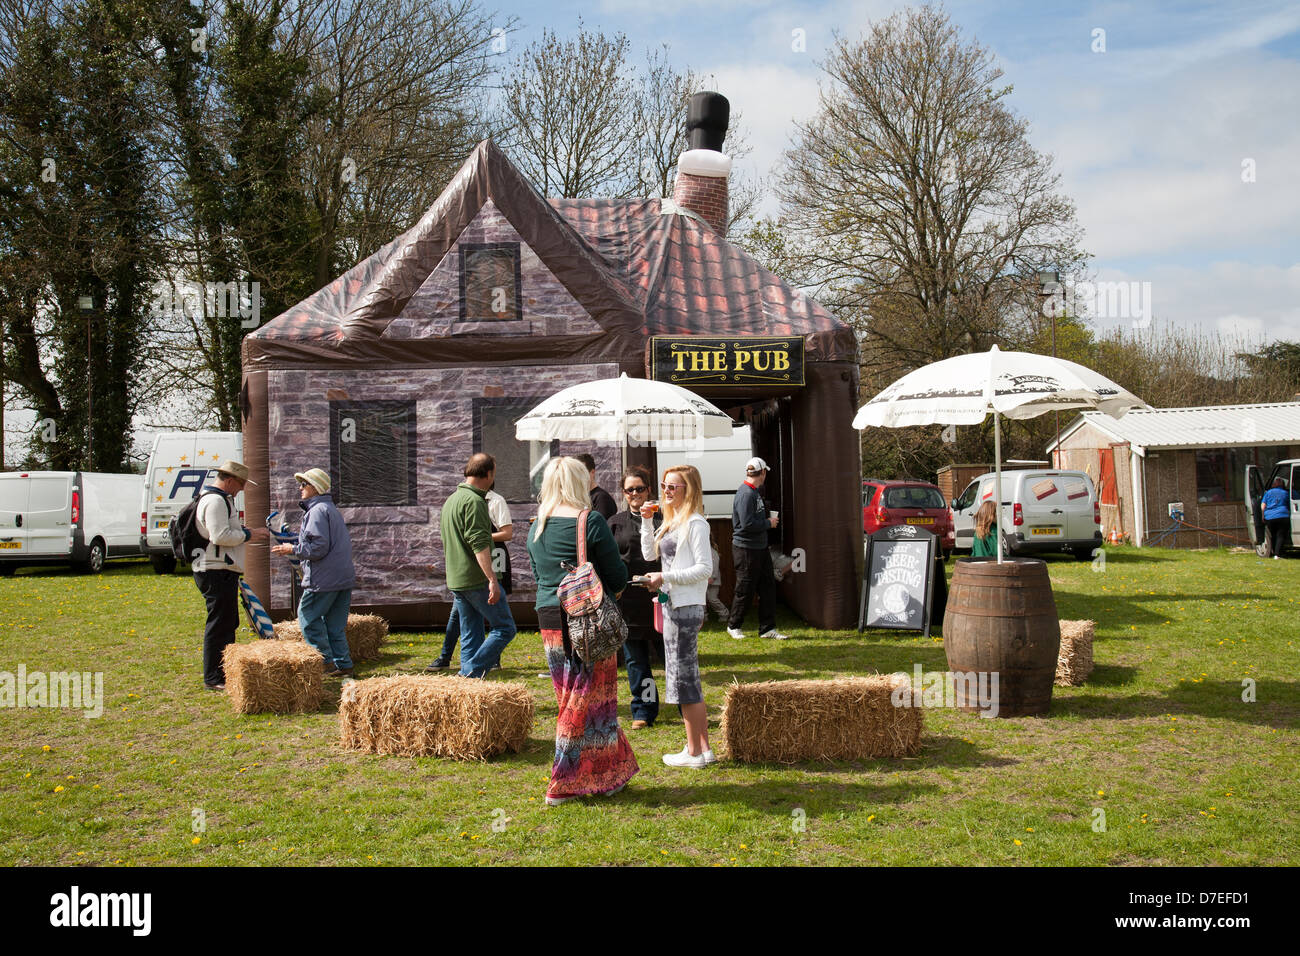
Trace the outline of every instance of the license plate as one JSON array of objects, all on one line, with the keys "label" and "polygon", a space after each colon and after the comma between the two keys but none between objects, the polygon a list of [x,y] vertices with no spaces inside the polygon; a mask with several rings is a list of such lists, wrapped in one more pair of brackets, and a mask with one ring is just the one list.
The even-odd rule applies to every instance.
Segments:
[{"label": "license plate", "polygon": [[169,527],[170,519],[156,519],[154,525],[155,529],[166,529]]},{"label": "license plate", "polygon": [[0,542],[0,549],[21,549],[23,543],[14,541],[15,542]]},{"label": "license plate", "polygon": [[1040,527],[1032,529],[1032,535],[1040,535],[1057,536],[1061,533],[1059,527]]},{"label": "license plate", "polygon": [[931,517],[913,517],[905,519],[907,524],[913,524],[917,525],[922,524],[934,524],[935,519]]}]

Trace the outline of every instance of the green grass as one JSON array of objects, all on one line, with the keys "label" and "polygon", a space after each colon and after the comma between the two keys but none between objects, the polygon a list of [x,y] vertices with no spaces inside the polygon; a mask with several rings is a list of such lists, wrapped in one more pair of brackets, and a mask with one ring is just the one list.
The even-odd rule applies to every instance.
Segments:
[{"label": "green grass", "polygon": [[[521,632],[508,650],[499,679],[524,681],[538,696],[538,717],[525,752],[481,764],[354,754],[337,749],[334,704],[308,716],[234,716],[225,697],[201,690],[202,603],[190,577],[156,577],[145,563],[111,564],[101,577],[32,569],[0,582],[0,671],[104,671],[105,712],[98,720],[59,710],[0,709],[0,864],[700,864],[1300,864],[1295,768],[1300,692],[1295,675],[1300,646],[1296,625],[1300,561],[1262,561],[1252,554],[1111,550],[1103,573],[1067,558],[1048,559],[1060,615],[1098,621],[1097,670],[1084,688],[1056,688],[1050,718],[990,719],[947,710],[927,709],[923,750],[918,758],[795,766],[718,764],[706,771],[670,770],[659,755],[681,749],[685,736],[673,706],[654,729],[629,734],[642,768],[623,795],[547,808],[542,803],[552,754],[555,707],[537,632]],[[785,620],[790,642],[733,641],[715,624],[701,637],[701,668],[714,729],[729,682],[946,668],[941,641],[901,632],[821,632]],[[383,661],[359,668],[358,676],[418,671],[435,655],[441,634],[396,632]],[[1256,680],[1256,702],[1242,702],[1243,678]],[[1094,807],[1105,810],[1106,832],[1093,831]],[[205,813],[206,831],[192,832],[195,810]]]}]

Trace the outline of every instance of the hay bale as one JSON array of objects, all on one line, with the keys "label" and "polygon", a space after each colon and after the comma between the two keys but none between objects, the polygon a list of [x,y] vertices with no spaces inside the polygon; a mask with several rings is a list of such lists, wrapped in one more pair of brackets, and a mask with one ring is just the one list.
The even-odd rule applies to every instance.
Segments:
[{"label": "hay bale", "polygon": [[790,763],[811,760],[835,760],[911,756],[919,754],[923,719],[921,707],[895,707],[890,697],[894,688],[907,680],[890,674],[825,680],[792,680],[745,684],[733,683],[727,693],[720,729],[730,758],[740,761]]},{"label": "hay bale", "polygon": [[323,679],[323,659],[315,650],[304,643],[259,640],[251,643],[228,645],[222,655],[226,679],[226,691],[234,710],[240,713],[300,713],[316,710],[324,699]]},{"label": "hay bale", "polygon": [[[377,615],[366,615],[350,614],[346,626],[346,637],[349,647],[350,656],[354,664],[379,659],[381,646],[387,642],[388,624],[385,619]],[[276,638],[280,640],[302,641],[304,637],[296,620],[287,620],[276,623],[274,627]]]},{"label": "hay bale", "polygon": [[395,676],[356,681],[345,685],[339,711],[341,742],[343,748],[390,755],[448,757],[460,760],[483,760],[506,751],[520,752],[534,720],[534,698],[528,686],[517,683],[501,683],[451,677]]},{"label": "hay bale", "polygon": [[1091,620],[1060,620],[1060,647],[1054,684],[1062,686],[1076,686],[1084,683],[1093,670],[1093,644],[1095,629],[1095,622]]}]

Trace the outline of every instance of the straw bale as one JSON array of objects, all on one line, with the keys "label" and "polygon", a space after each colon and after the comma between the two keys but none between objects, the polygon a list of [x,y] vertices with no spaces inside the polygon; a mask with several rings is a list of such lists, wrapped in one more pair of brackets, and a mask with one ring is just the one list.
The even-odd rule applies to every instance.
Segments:
[{"label": "straw bale", "polygon": [[734,683],[728,690],[720,729],[730,757],[737,761],[790,763],[813,760],[847,760],[869,758],[912,756],[920,752],[923,717],[921,707],[894,707],[890,694],[902,679],[892,674],[822,680],[794,680],[744,684]]},{"label": "straw bale", "polygon": [[1082,685],[1090,675],[1093,669],[1093,644],[1095,629],[1095,622],[1091,620],[1060,620],[1060,647],[1054,684],[1061,686],[1073,686]]},{"label": "straw bale", "polygon": [[305,644],[261,640],[248,643],[227,645],[223,655],[227,694],[235,711],[241,713],[300,713],[316,710],[324,700],[323,677],[323,659],[315,650]]},{"label": "straw bale", "polygon": [[[377,615],[350,614],[346,626],[346,637],[352,662],[357,663],[380,659],[380,646],[387,642],[388,624],[385,619]],[[303,640],[302,632],[296,620],[280,621],[274,625],[276,639],[299,641]]]},{"label": "straw bale", "polygon": [[402,676],[370,678],[345,684],[339,711],[341,742],[343,748],[390,755],[448,757],[460,760],[483,760],[507,751],[518,752],[523,748],[534,719],[534,700],[531,690],[524,684],[487,681],[444,676]]}]

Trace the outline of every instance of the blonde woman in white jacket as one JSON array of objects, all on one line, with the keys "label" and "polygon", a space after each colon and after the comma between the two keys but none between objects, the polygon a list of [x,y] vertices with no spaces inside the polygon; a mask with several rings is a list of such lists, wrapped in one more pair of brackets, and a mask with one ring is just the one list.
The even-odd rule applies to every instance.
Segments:
[{"label": "blonde woman in white jacket", "polygon": [[704,621],[707,584],[712,570],[708,523],[703,514],[702,480],[697,469],[687,464],[666,469],[661,483],[663,522],[656,534],[653,522],[653,508],[649,504],[642,506],[641,545],[644,560],[661,559],[663,571],[648,574],[647,588],[664,592],[668,599],[664,607],[665,701],[680,706],[687,731],[687,746],[679,753],[663,755],[664,764],[675,767],[702,768],[716,761],[708,739],[707,713],[699,672],[697,645],[699,631]]}]

